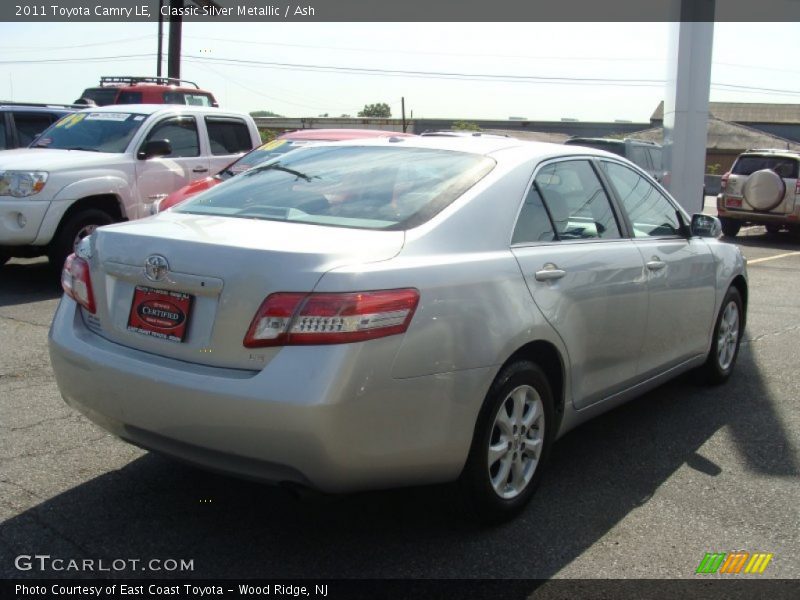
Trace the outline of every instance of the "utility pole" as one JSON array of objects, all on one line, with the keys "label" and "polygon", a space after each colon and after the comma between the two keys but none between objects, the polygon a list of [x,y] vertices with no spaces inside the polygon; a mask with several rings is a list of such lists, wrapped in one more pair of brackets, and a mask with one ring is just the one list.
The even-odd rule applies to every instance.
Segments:
[{"label": "utility pole", "polygon": [[162,12],[164,0],[159,0],[158,30],[157,62],[157,66],[156,73],[157,77],[161,77],[162,73],[163,49],[163,16]]},{"label": "utility pole", "polygon": [[167,76],[170,78],[180,79],[181,71],[180,59],[181,55],[182,19],[180,15],[184,6],[184,0],[169,0],[170,11],[169,24],[168,57],[168,71]]},{"label": "utility pole", "polygon": [[405,112],[405,106],[404,97],[401,97],[401,102],[402,124],[402,129],[403,133],[406,133],[407,127]]}]

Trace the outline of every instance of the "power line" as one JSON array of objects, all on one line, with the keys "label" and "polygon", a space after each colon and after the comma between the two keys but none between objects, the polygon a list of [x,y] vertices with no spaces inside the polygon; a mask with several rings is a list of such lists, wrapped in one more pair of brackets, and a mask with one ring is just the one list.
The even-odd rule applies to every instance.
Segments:
[{"label": "power line", "polygon": [[0,60],[0,64],[39,64],[62,63],[70,63],[101,62],[113,60],[135,59],[144,58],[151,58],[155,57],[155,53],[148,53],[144,54],[137,54],[95,57],[78,57],[58,59],[44,59]]},{"label": "power line", "polygon": [[64,46],[0,46],[0,51],[8,52],[21,51],[33,51],[54,50],[78,48],[93,47],[107,45],[116,45],[133,41],[137,41],[147,39],[152,39],[154,35],[146,35],[101,42],[95,42],[83,44],[72,44]]}]

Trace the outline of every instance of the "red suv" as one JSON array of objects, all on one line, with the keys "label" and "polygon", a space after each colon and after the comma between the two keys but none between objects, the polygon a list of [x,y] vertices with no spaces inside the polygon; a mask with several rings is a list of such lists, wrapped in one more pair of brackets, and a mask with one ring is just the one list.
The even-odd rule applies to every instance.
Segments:
[{"label": "red suv", "polygon": [[99,87],[93,87],[85,89],[77,103],[86,104],[88,100],[98,106],[102,106],[114,104],[181,104],[195,106],[219,106],[212,93],[200,89],[196,83],[181,79],[158,77],[102,76]]}]

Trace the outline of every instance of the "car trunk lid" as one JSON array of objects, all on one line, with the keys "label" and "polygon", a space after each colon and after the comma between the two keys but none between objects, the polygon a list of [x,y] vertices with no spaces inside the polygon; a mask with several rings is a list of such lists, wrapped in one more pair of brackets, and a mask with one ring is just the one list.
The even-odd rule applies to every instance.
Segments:
[{"label": "car trunk lid", "polygon": [[101,228],[95,233],[91,262],[91,274],[97,308],[95,315],[83,311],[85,322],[92,331],[114,342],[161,356],[213,366],[248,369],[261,369],[280,348],[247,349],[243,345],[243,338],[261,302],[274,292],[311,292],[324,272],[340,266],[387,260],[399,252],[404,242],[403,231],[377,231],[215,216],[205,216],[167,212],[151,219]]}]

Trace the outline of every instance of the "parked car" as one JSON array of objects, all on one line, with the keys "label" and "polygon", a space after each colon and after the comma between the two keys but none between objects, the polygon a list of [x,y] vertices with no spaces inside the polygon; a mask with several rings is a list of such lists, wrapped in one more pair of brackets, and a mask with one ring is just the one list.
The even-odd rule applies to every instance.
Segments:
[{"label": "parked car", "polygon": [[765,225],[767,232],[776,234],[783,226],[800,232],[800,153],[791,151],[775,149],[749,150],[738,156],[730,171],[721,177],[721,192],[717,197],[717,208],[724,235],[734,238],[744,224]]},{"label": "parked car", "polygon": [[8,150],[27,146],[32,143],[35,138],[55,122],[64,116],[78,110],[78,106],[0,102],[0,150]]},{"label": "parked car", "polygon": [[703,214],[691,217],[644,172],[624,159],[589,149],[497,138],[420,137],[343,142],[301,148],[250,171],[151,219],[99,228],[66,262],[62,278],[64,293],[50,331],[50,353],[57,383],[66,402],[112,433],[131,443],[207,467],[247,477],[337,492],[458,480],[464,497],[483,519],[503,519],[522,509],[536,488],[553,441],[580,423],[695,367],[715,383],[725,381],[733,371],[745,322],[748,293],[744,258],[736,246],[721,242],[718,219]]},{"label": "parked car", "polygon": [[180,104],[194,106],[217,107],[218,103],[212,93],[200,89],[196,83],[187,80],[164,77],[126,76],[102,76],[99,86],[86,88],[76,102],[89,101],[97,106],[104,106],[114,104]]},{"label": "parked car", "polygon": [[629,138],[621,139],[581,137],[574,137],[565,141],[565,145],[577,145],[604,150],[624,157],[633,162],[652,176],[659,183],[663,182],[665,174],[662,163],[662,146],[654,142]]},{"label": "parked car", "polygon": [[248,170],[257,164],[265,161],[294,149],[313,143],[382,137],[414,137],[409,134],[380,130],[358,129],[305,129],[282,134],[274,140],[265,143],[246,154],[229,165],[213,176],[198,180],[174,192],[153,206],[154,213],[168,209],[201,192],[211,188],[237,174]]},{"label": "parked car", "polygon": [[151,205],[176,189],[219,169],[260,141],[255,123],[249,115],[212,108],[153,105],[122,105],[95,108],[77,112],[59,121],[46,130],[30,148],[0,153],[0,265],[9,258],[47,255],[55,266],[60,266],[79,240],[100,225],[151,215]]}]

